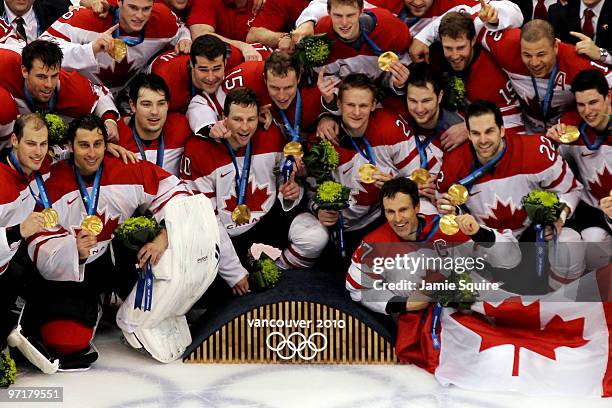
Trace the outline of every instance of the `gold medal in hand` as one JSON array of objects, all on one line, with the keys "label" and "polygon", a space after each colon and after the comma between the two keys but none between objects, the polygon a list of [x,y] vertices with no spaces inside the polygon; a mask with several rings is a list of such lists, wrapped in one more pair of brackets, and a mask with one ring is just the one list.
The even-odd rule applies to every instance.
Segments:
[{"label": "gold medal in hand", "polygon": [[390,69],[390,64],[395,60],[399,60],[399,57],[395,53],[391,51],[389,51],[382,53],[378,58],[378,65],[382,71],[389,71]]},{"label": "gold medal in hand", "polygon": [[286,144],[283,149],[283,153],[285,157],[289,156],[293,156],[298,158],[302,158],[304,154],[303,151],[301,143],[300,143],[296,141],[293,141]]},{"label": "gold medal in hand", "polygon": [[580,136],[580,132],[578,128],[574,126],[568,126],[570,125],[566,126],[566,130],[564,134],[559,135],[559,139],[562,143],[567,144],[572,143],[577,140]]},{"label": "gold medal in hand", "polygon": [[413,181],[418,185],[421,185],[426,183],[429,179],[431,177],[429,172],[425,169],[423,168],[419,168],[412,171],[410,178]]},{"label": "gold medal in hand", "polygon": [[245,224],[249,222],[251,217],[251,212],[248,206],[244,204],[239,204],[241,205],[236,206],[232,212],[231,215],[232,220],[236,225],[240,225]]},{"label": "gold medal in hand", "polygon": [[59,216],[57,212],[57,211],[52,208],[46,208],[41,212],[43,216],[43,218],[44,228],[48,230],[54,228],[58,225],[59,220]]},{"label": "gold medal in hand", "polygon": [[456,215],[449,214],[441,217],[439,223],[440,230],[447,235],[455,235],[459,231],[459,227],[456,221]]},{"label": "gold medal in hand", "polygon": [[113,46],[111,50],[110,49],[110,54],[113,59],[118,62],[120,62],[126,57],[128,50],[127,44],[123,41],[120,39],[115,38],[114,40],[113,38]]},{"label": "gold medal in hand", "polygon": [[83,220],[81,224],[81,229],[90,232],[92,235],[97,236],[102,232],[103,226],[102,220],[98,216],[94,215],[87,215]]},{"label": "gold medal in hand", "polygon": [[359,169],[359,177],[361,182],[367,184],[371,184],[375,182],[375,180],[373,177],[374,172],[378,171],[378,170],[375,166],[370,163],[369,163],[362,165]]},{"label": "gold medal in hand", "polygon": [[468,191],[466,187],[460,184],[454,184],[449,187],[448,194],[450,195],[451,205],[458,206],[466,203],[469,197]]}]

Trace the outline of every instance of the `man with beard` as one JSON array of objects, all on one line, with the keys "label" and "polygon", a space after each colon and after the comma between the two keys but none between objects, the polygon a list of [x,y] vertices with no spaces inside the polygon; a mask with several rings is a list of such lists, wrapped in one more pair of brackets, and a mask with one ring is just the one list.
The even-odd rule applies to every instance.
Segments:
[{"label": "man with beard", "polygon": [[558,121],[562,113],[573,109],[575,100],[569,86],[577,74],[584,69],[599,69],[606,77],[608,83],[612,84],[612,72],[607,66],[576,54],[576,47],[571,45],[559,42],[555,37],[552,27],[548,22],[541,20],[532,20],[520,29],[512,29],[485,35],[482,41],[483,47],[490,53],[494,60],[508,76],[520,102],[524,122],[528,133],[545,133],[547,129]]}]

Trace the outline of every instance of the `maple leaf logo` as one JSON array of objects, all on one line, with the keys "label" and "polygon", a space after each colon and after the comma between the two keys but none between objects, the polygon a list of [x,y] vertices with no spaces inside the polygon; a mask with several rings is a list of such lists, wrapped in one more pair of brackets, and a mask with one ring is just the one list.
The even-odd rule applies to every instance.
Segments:
[{"label": "maple leaf logo", "polygon": [[[103,228],[101,232],[97,237],[98,242],[104,241],[111,240],[112,235],[117,228],[119,224],[119,214],[115,217],[107,217],[107,213],[105,209],[102,213],[98,211],[96,215],[101,219],[103,224]],[[80,224],[79,226],[73,227],[73,229],[75,236],[79,234],[81,230]]]},{"label": "maple leaf logo", "polygon": [[588,186],[590,190],[591,194],[599,200],[609,195],[612,188],[612,175],[609,170],[605,165],[600,174],[598,171],[594,175],[593,179],[588,181]]},{"label": "maple leaf logo", "polygon": [[359,192],[356,194],[352,193],[353,200],[355,205],[364,206],[373,206],[379,203],[380,195],[380,189],[373,184],[365,184],[360,182]]},{"label": "maple leaf logo", "polygon": [[137,71],[133,66],[134,61],[128,62],[128,58],[127,56],[120,62],[113,61],[113,65],[106,68],[100,68],[99,72],[97,76],[103,85],[110,89],[123,87],[128,81]]},{"label": "maple leaf logo", "polygon": [[519,297],[512,297],[505,300],[497,307],[484,303],[485,316],[476,314],[467,314],[456,312],[451,315],[454,320],[479,335],[482,339],[479,352],[495,347],[509,344],[514,346],[514,356],[512,376],[519,376],[519,365],[520,349],[524,348],[552,360],[556,360],[555,350],[559,347],[579,348],[590,342],[583,337],[585,317],[566,321],[556,314],[542,329],[540,313],[540,300],[536,301],[527,306],[523,305]]},{"label": "maple leaf logo", "polygon": [[[540,104],[535,97],[533,98],[527,98],[527,102],[522,98],[518,98],[522,111],[526,113],[528,116],[538,120],[543,121],[546,119],[543,114],[542,108]],[[559,116],[561,108],[560,106],[555,106],[551,105],[547,113],[547,118],[554,118]]]},{"label": "maple leaf logo", "polygon": [[[263,207],[268,200],[271,195],[270,195],[267,184],[262,187],[258,187],[254,188],[253,184],[249,181],[247,188],[247,192],[245,200],[245,203],[249,208],[252,212],[263,212],[265,211]],[[232,212],[236,207],[238,205],[237,198],[233,193],[229,198],[225,200],[225,211]]]},{"label": "maple leaf logo", "polygon": [[487,217],[482,217],[482,222],[487,226],[499,230],[507,229],[516,230],[522,228],[525,224],[525,220],[528,218],[526,212],[521,208],[515,208],[511,199],[506,203],[496,199],[495,207],[489,207],[490,213]]}]

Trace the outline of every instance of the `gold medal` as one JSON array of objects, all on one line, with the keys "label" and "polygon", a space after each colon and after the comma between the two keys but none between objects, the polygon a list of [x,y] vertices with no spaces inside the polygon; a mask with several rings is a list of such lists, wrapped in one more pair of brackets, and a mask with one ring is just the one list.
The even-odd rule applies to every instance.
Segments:
[{"label": "gold medal", "polygon": [[251,212],[247,205],[243,204],[239,204],[241,205],[236,206],[232,212],[231,215],[232,220],[235,224],[240,225],[245,224],[249,222],[251,217]]},{"label": "gold medal", "polygon": [[449,214],[441,217],[439,223],[439,227],[442,232],[447,235],[454,235],[459,231],[459,227],[456,221],[456,215]]},{"label": "gold medal", "polygon": [[81,224],[82,229],[89,232],[95,236],[97,236],[102,232],[103,226],[102,220],[98,216],[94,215],[87,215],[83,220]]},{"label": "gold medal", "polygon": [[48,230],[49,229],[55,228],[58,224],[59,220],[59,216],[57,212],[57,211],[52,208],[47,208],[41,211],[44,221],[44,228]]},{"label": "gold medal", "polygon": [[559,138],[560,141],[565,144],[573,143],[575,141],[580,137],[580,132],[578,128],[574,126],[566,126],[566,131],[565,133],[560,135]]},{"label": "gold medal", "polygon": [[429,172],[425,169],[423,168],[419,168],[412,171],[410,178],[413,181],[418,185],[425,184],[429,179],[431,177]]},{"label": "gold medal", "polygon": [[389,71],[391,62],[395,60],[399,60],[399,57],[395,53],[391,51],[389,51],[382,53],[378,58],[378,65],[382,71]]},{"label": "gold medal", "polygon": [[449,187],[448,193],[451,198],[451,203],[456,206],[461,205],[467,202],[469,195],[468,191],[466,187],[460,184],[454,184]]},{"label": "gold medal", "polygon": [[113,48],[109,51],[111,56],[115,61],[120,62],[126,57],[128,50],[127,44],[123,41],[120,39],[113,39]]},{"label": "gold medal", "polygon": [[370,163],[369,163],[362,165],[359,169],[359,177],[361,182],[367,184],[371,184],[375,182],[374,178],[373,177],[374,172],[378,171],[378,170],[375,166]]},{"label": "gold medal", "polygon": [[297,158],[302,158],[304,154],[303,151],[301,143],[300,143],[296,141],[293,141],[286,144],[283,149],[283,153],[285,157],[290,156],[299,157]]}]

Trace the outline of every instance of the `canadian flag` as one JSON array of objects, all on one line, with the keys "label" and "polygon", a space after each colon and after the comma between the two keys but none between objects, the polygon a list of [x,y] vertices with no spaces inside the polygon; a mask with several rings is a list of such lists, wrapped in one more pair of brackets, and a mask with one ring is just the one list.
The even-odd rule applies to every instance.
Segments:
[{"label": "canadian flag", "polygon": [[578,302],[558,301],[552,296],[536,299],[526,299],[516,296],[510,296],[502,301],[490,303],[482,302],[473,304],[470,313],[459,312],[451,308],[443,308],[438,333],[441,344],[439,350],[433,347],[431,328],[433,305],[421,314],[407,313],[400,318],[396,351],[401,361],[413,363],[433,373],[442,385],[453,384],[463,388],[482,391],[512,391],[530,395],[585,396],[612,396],[612,337],[609,332],[612,327],[612,302]]}]

